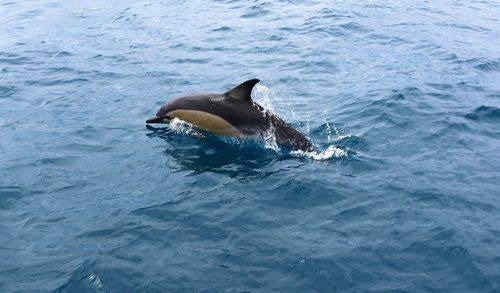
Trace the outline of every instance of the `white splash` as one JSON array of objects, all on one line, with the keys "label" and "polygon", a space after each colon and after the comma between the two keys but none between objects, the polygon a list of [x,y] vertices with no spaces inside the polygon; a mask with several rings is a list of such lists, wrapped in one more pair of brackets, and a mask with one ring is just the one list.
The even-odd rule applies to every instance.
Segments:
[{"label": "white splash", "polygon": [[272,100],[277,98],[278,97],[274,92],[273,90],[261,84],[257,84],[255,87],[255,90],[258,96],[258,103],[263,107],[270,112],[274,114],[276,114],[274,107],[272,103]]},{"label": "white splash", "polygon": [[190,134],[197,135],[198,132],[195,129],[192,124],[186,122],[177,118],[173,118],[169,123],[169,128],[176,133],[181,134]]},{"label": "white splash", "polygon": [[327,160],[334,158],[338,158],[347,157],[348,155],[346,151],[333,145],[330,145],[326,150],[322,151],[312,151],[308,152],[300,151],[293,151],[292,154],[299,156],[308,157],[314,160],[320,161]]},{"label": "white splash", "polygon": [[[277,109],[280,110],[284,105],[287,109],[287,112],[292,116],[296,116],[292,105],[286,103],[284,99],[272,89],[258,83],[255,87],[256,99],[258,103],[271,113],[275,114]],[[341,148],[331,144],[326,150],[317,150],[305,152],[300,150],[291,152],[292,155],[309,158],[316,161],[323,161],[335,158],[348,158],[348,148]],[[198,131],[193,125],[177,118],[170,120],[169,126],[172,131],[179,134],[186,134],[195,136],[204,137],[203,133]],[[271,126],[263,135],[264,148],[272,150],[278,153],[282,151],[277,142],[274,127]],[[326,136],[328,142],[335,142],[345,137],[349,137],[352,135],[340,135],[338,130],[334,124],[326,121]],[[244,145],[247,141],[240,138],[226,137],[222,136],[221,140],[228,143],[238,145]],[[306,120],[305,126],[308,137],[310,133],[310,121]],[[326,120],[327,112],[323,111],[321,118]]]},{"label": "white splash", "polygon": [[275,134],[275,130],[274,126],[271,125],[267,132],[264,135],[264,147],[273,150],[279,153],[280,149],[277,143]]},{"label": "white splash", "polygon": [[90,284],[94,286],[94,287],[100,291],[101,289],[102,291],[103,285],[101,279],[95,273],[91,273],[87,278]]},{"label": "white splash", "polygon": [[348,135],[338,135],[336,139],[338,141],[342,140],[342,139],[346,138],[357,137],[350,134],[346,134]]}]

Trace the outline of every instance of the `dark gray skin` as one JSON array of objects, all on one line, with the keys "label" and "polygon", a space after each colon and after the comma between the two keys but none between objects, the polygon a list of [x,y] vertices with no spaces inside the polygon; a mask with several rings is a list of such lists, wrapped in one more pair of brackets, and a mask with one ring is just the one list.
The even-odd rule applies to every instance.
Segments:
[{"label": "dark gray skin", "polygon": [[266,110],[251,99],[251,92],[255,84],[259,82],[258,78],[244,82],[233,89],[223,94],[207,94],[182,97],[168,103],[162,106],[155,116],[147,120],[146,123],[169,123],[172,118],[167,114],[177,110],[194,110],[209,113],[223,119],[233,126],[240,133],[245,136],[257,137],[263,137],[273,132],[276,138],[277,145],[294,150],[310,151],[313,147],[312,143],[303,135],[299,132],[285,123],[282,119]]}]

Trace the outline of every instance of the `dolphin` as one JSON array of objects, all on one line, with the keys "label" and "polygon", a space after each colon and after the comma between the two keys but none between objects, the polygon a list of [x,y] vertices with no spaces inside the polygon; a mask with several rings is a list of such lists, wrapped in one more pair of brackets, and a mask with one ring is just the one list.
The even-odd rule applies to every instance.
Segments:
[{"label": "dolphin", "polygon": [[224,135],[240,137],[263,137],[274,136],[278,145],[294,150],[310,151],[313,147],[312,143],[302,134],[290,126],[280,118],[253,101],[251,97],[252,88],[261,80],[257,79],[249,79],[223,94],[210,93],[181,97],[169,102],[162,106],[155,116],[147,119],[146,123],[163,123],[168,124],[174,117],[191,124],[196,128],[220,135]]}]

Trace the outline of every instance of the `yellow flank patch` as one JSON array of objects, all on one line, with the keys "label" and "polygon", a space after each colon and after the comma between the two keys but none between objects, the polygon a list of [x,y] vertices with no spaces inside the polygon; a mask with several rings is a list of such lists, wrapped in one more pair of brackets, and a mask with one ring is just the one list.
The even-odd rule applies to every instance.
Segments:
[{"label": "yellow flank patch", "polygon": [[237,129],[224,119],[220,117],[206,112],[194,110],[175,110],[168,113],[170,117],[179,119],[189,123],[201,129],[214,133],[224,135],[231,135],[240,136],[241,134]]}]

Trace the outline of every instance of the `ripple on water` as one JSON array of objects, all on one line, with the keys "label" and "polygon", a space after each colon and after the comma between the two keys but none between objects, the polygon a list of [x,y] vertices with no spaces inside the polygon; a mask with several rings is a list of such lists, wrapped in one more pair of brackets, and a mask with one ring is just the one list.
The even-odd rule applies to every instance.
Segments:
[{"label": "ripple on water", "polygon": [[121,54],[107,55],[102,54],[98,54],[90,58],[90,60],[97,61],[112,61],[117,63],[121,63],[129,60],[130,59],[126,56]]},{"label": "ripple on water", "polygon": [[[39,1],[35,3],[18,0],[14,5],[0,1],[0,7],[7,9],[0,19],[0,291],[113,292],[223,292],[227,291],[300,292],[393,292],[496,292],[499,288],[500,246],[498,188],[498,144],[500,117],[498,82],[498,4],[494,1],[389,1],[314,1],[279,0],[151,1],[146,4],[129,1]],[[309,137],[318,150],[299,154],[275,147],[272,139],[256,141],[214,137],[188,127],[161,131],[142,125],[164,100],[182,94],[220,88],[238,81],[238,76],[258,77],[269,82],[269,88],[257,84],[253,97]]]},{"label": "ripple on water", "polygon": [[474,66],[475,68],[485,72],[499,72],[500,70],[500,61],[488,61]]},{"label": "ripple on water", "polygon": [[270,5],[267,3],[261,3],[261,4],[250,6],[252,7],[248,8],[246,12],[242,15],[240,16],[243,18],[254,18],[264,16],[268,14],[269,14],[269,10],[265,9],[265,6]]},{"label": "ripple on water", "polygon": [[227,26],[222,26],[215,29],[212,29],[212,31],[217,32],[225,32],[233,30],[233,29]]},{"label": "ripple on water", "polygon": [[342,23],[339,25],[342,29],[355,32],[361,32],[368,31],[368,29],[357,22],[351,21],[350,22]]},{"label": "ripple on water", "polygon": [[89,79],[85,78],[77,78],[59,79],[49,78],[45,78],[43,79],[33,80],[29,80],[25,81],[25,84],[35,86],[55,86],[73,84],[81,84],[88,83],[92,82]]},{"label": "ripple on water", "polygon": [[100,278],[93,270],[94,264],[88,261],[86,261],[74,271],[72,273],[69,279],[62,285],[53,291],[58,293],[71,292],[106,292],[102,282]]},{"label": "ripple on water", "polygon": [[27,57],[22,56],[15,54],[0,52],[0,64],[13,65],[21,65],[33,63],[32,59]]},{"label": "ripple on water", "polygon": [[180,73],[173,71],[147,71],[143,74],[145,77],[152,78],[156,78],[173,77],[180,77],[181,75]]},{"label": "ripple on water", "polygon": [[[268,187],[262,187],[263,191],[262,194],[274,194],[274,196],[267,196],[260,199],[267,204],[270,204],[282,207],[295,208],[301,209],[307,207],[321,206],[330,204],[334,204],[345,199],[345,195],[342,195],[337,188],[323,184],[318,184],[320,181],[312,180],[297,180],[285,178]],[[272,193],[268,192],[272,189]]]},{"label": "ripple on water", "polygon": [[400,90],[393,90],[389,93],[385,93],[382,98],[378,98],[374,101],[370,101],[361,111],[359,115],[365,119],[369,119],[377,123],[381,124],[397,126],[401,128],[406,128],[411,126],[411,119],[415,119],[420,116],[421,113],[427,111],[428,107],[426,99],[421,99],[422,93],[417,87],[408,87]]},{"label": "ripple on water", "polygon": [[336,139],[334,141],[335,144],[342,147],[347,148],[358,151],[368,151],[369,149],[369,145],[367,140],[362,137],[354,135],[347,135],[343,136],[340,136]]},{"label": "ripple on water", "polygon": [[491,123],[500,122],[500,108],[489,106],[482,105],[475,109],[471,112],[466,114],[465,118],[479,122],[487,122]]},{"label": "ripple on water", "polygon": [[184,63],[190,64],[188,63],[195,64],[205,64],[211,61],[211,58],[183,58],[179,59],[176,59],[172,61],[173,63],[186,64]]},{"label": "ripple on water", "polygon": [[429,265],[435,275],[440,276],[452,275],[461,276],[460,278],[451,278],[447,279],[435,278],[430,279],[428,283],[424,286],[427,290],[438,291],[445,291],[449,288],[459,288],[466,289],[476,292],[485,290],[493,292],[494,286],[487,275],[483,273],[479,267],[475,263],[474,259],[468,249],[460,245],[451,246],[447,245],[437,245],[432,243],[434,242],[431,239],[423,241],[418,241],[411,243],[408,247],[397,253],[409,256],[413,256],[421,261],[414,264],[414,267],[409,269],[416,272]]},{"label": "ripple on water", "polygon": [[25,192],[20,186],[12,185],[7,185],[5,186],[0,186],[0,210],[3,209],[8,209],[12,207],[13,205],[23,197]]},{"label": "ripple on water", "polygon": [[13,86],[5,85],[7,86],[0,85],[0,99],[5,98],[7,98],[13,95],[17,92],[17,88]]}]

